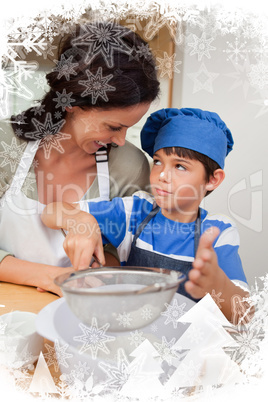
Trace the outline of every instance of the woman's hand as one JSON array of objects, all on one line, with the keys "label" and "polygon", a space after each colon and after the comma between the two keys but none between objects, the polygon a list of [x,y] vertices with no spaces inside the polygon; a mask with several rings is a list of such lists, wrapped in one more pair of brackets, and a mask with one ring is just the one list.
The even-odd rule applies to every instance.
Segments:
[{"label": "woman's hand", "polygon": [[[79,211],[74,219],[72,216],[71,223],[68,223],[68,218],[66,221],[66,225],[68,232],[63,244],[64,249],[70,260],[75,270],[79,270],[87,268],[90,266],[92,260],[92,256],[95,255],[102,265],[106,264],[103,249],[103,244],[99,226],[95,218],[91,215],[85,212]],[[93,266],[97,266],[95,262]]]},{"label": "woman's hand", "polygon": [[[102,239],[99,226],[95,218],[90,214],[79,210],[79,205],[75,205],[63,202],[55,202],[47,205],[42,214],[41,218],[43,223],[47,226],[53,229],[62,229],[67,230],[67,234],[63,244],[64,249],[70,260],[75,270],[79,270],[88,268],[91,262],[93,254],[94,254],[103,266],[105,262]],[[95,262],[93,266],[97,266]]]}]

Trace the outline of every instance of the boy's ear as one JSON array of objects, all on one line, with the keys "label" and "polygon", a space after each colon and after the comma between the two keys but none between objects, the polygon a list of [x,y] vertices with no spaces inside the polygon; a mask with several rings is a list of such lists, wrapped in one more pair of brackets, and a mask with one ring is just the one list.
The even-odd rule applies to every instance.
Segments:
[{"label": "boy's ear", "polygon": [[223,181],[225,177],[225,174],[223,170],[221,169],[216,169],[213,174],[214,175],[211,175],[209,180],[206,184],[205,187],[207,191],[212,191],[216,189]]}]

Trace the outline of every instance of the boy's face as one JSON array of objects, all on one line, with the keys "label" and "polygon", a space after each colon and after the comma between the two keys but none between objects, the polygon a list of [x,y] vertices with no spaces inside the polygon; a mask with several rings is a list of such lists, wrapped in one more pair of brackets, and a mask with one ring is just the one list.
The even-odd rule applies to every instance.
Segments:
[{"label": "boy's face", "polygon": [[190,222],[196,219],[198,209],[199,205],[206,193],[206,179],[204,165],[199,161],[177,156],[176,154],[166,155],[162,148],[155,153],[153,158],[154,162],[151,172],[150,178],[151,188],[157,204],[161,207],[163,215],[168,218],[173,220],[177,220],[181,222]]}]

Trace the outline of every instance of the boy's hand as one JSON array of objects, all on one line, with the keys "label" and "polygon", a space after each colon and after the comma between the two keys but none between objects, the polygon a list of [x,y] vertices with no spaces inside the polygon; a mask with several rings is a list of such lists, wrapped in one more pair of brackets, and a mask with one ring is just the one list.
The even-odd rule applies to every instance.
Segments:
[{"label": "boy's hand", "polygon": [[225,280],[226,276],[219,266],[216,253],[213,247],[213,243],[219,234],[219,229],[215,227],[211,227],[201,236],[195,259],[193,263],[193,269],[189,273],[189,280],[185,284],[186,291],[194,298],[198,299],[204,297],[207,293],[211,293],[214,289],[215,293],[221,292],[225,285]]},{"label": "boy's hand", "polygon": [[[105,265],[105,259],[103,250],[103,246],[101,234],[99,226],[95,218],[90,214],[80,211],[75,220],[71,219],[69,224],[66,220],[68,233],[64,241],[63,246],[66,253],[70,259],[74,269],[77,270],[88,268],[91,262],[93,254],[97,257],[101,264]],[[96,266],[96,262],[92,265]]]}]

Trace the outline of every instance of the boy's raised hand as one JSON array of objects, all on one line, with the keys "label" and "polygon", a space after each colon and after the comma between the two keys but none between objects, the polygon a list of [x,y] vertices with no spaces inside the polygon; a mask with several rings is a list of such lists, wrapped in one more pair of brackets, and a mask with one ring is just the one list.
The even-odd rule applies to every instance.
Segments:
[{"label": "boy's raised hand", "polygon": [[216,227],[211,227],[205,232],[201,236],[195,259],[193,262],[193,269],[189,273],[189,280],[185,284],[186,291],[194,298],[198,299],[204,297],[207,293],[211,293],[213,290],[218,294],[225,285],[225,275],[219,266],[216,253],[213,247],[213,243],[219,234],[219,229]]}]

